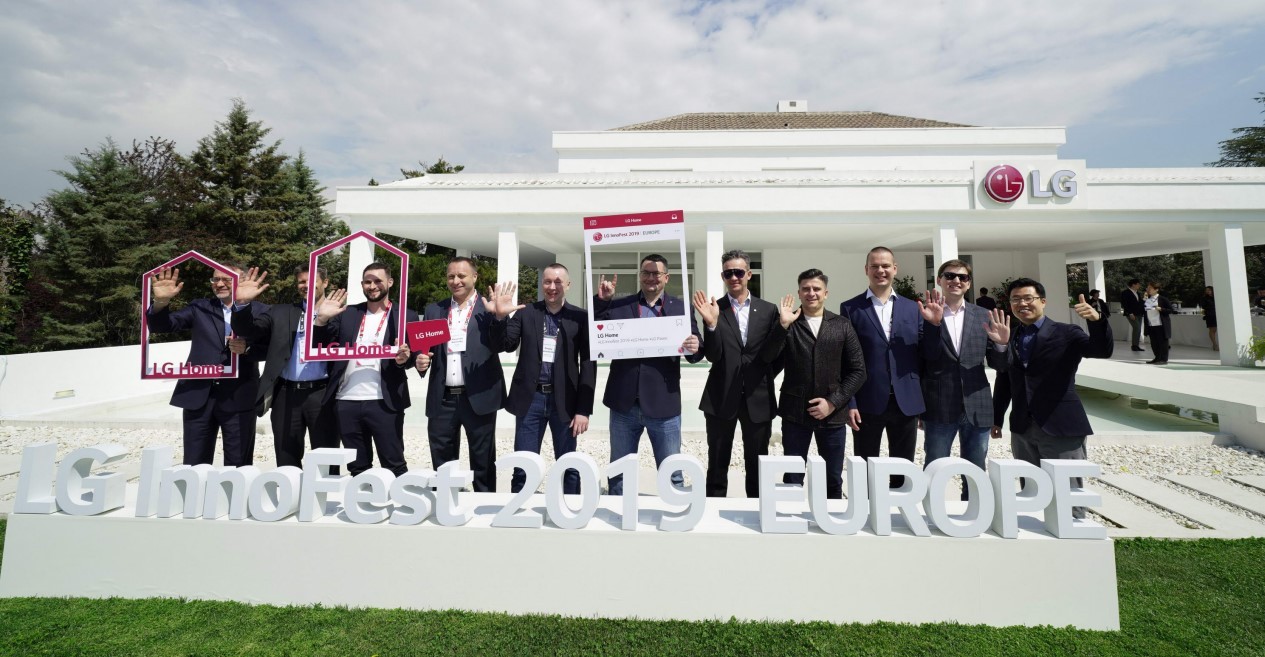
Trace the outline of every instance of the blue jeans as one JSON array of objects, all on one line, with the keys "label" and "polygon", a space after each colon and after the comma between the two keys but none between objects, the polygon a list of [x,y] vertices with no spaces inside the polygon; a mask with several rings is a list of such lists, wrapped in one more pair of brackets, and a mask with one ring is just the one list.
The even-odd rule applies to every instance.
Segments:
[{"label": "blue jeans", "polygon": [[[810,443],[815,434],[817,441],[818,452],[826,464],[826,483],[827,499],[842,499],[842,472],[845,450],[847,426],[812,428],[784,419],[782,423],[782,437],[784,454],[788,456],[796,456],[806,460]],[[787,484],[802,485],[806,476],[802,473],[785,473],[782,481]]]},{"label": "blue jeans", "polygon": [[[569,419],[559,415],[553,394],[536,392],[526,414],[516,419],[514,450],[541,453],[543,437],[546,426],[551,429],[555,460],[568,453],[575,451],[577,443],[576,437],[571,432]],[[570,468],[564,475],[563,486],[563,494],[580,494],[579,473]],[[525,472],[515,467],[511,480],[511,492],[516,493],[521,491],[525,484]]]},{"label": "blue jeans", "polygon": [[[948,457],[955,436],[959,437],[961,457],[974,464],[986,472],[986,459],[988,448],[990,427],[978,427],[969,423],[964,415],[955,423],[924,421],[925,441],[925,466],[937,459]],[[968,488],[963,484],[961,500],[969,500]]]},{"label": "blue jeans", "polygon": [[[626,455],[637,453],[640,439],[643,430],[648,434],[657,467],[666,457],[680,453],[681,435],[681,419],[679,415],[667,418],[652,418],[644,416],[638,404],[634,404],[626,413],[611,408],[610,419],[611,463]],[[609,478],[609,495],[620,495],[623,491],[622,475]],[[672,474],[672,485],[681,489],[684,485],[683,475],[678,471]]]}]

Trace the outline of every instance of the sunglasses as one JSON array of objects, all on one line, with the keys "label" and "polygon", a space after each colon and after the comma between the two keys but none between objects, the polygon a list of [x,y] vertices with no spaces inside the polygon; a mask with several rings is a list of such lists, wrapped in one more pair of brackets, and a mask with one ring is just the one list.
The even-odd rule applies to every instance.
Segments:
[{"label": "sunglasses", "polygon": [[726,269],[721,272],[723,278],[727,280],[732,279],[741,279],[747,274],[747,270],[738,268]]},{"label": "sunglasses", "polygon": [[963,282],[971,282],[971,277],[969,274],[953,272],[944,272],[940,276],[949,281],[959,280]]}]

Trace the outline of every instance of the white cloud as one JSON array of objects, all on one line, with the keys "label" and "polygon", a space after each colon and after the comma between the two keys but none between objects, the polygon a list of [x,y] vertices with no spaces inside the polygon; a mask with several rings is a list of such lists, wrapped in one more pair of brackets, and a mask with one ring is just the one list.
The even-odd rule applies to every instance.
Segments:
[{"label": "white cloud", "polygon": [[152,135],[174,138],[186,152],[226,113],[231,97],[242,97],[293,154],[303,147],[327,186],[391,179],[399,167],[442,156],[478,171],[553,170],[550,131],[609,128],[684,112],[771,110],[781,98],[805,98],[814,110],[866,109],[982,125],[1068,125],[1117,120],[1129,85],[1213,58],[1242,69],[1234,78],[1260,79],[1259,59],[1230,58],[1225,42],[1260,32],[1265,13],[1244,2],[1204,2],[1193,12],[1186,3],[1146,1],[1049,5],[990,2],[901,3],[897,2],[612,2],[506,1],[474,3],[250,3],[201,5],[159,2],[14,4],[0,24],[0,145],[7,155],[0,170],[0,197],[30,203],[61,182],[47,171],[64,166],[64,159],[111,136],[122,143]]}]

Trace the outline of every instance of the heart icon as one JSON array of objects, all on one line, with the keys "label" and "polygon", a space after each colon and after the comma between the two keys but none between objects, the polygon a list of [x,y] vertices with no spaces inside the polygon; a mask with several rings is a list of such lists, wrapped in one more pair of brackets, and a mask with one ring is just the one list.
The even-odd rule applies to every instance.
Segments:
[{"label": "heart icon", "polygon": [[599,331],[603,329],[603,325],[598,323],[597,328]]},{"label": "heart icon", "polygon": [[683,347],[679,347],[678,349],[678,353],[683,353]]}]

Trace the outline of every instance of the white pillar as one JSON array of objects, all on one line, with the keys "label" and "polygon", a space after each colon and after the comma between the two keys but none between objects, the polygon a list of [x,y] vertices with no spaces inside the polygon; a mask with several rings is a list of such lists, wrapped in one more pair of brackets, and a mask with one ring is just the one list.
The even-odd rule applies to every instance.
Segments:
[{"label": "white pillar", "polygon": [[[361,303],[366,301],[360,282],[365,267],[374,262],[374,244],[366,239],[357,239],[347,243],[348,253],[347,304]],[[367,227],[356,226],[351,228],[352,233],[361,230],[376,236],[376,229]]]},{"label": "white pillar", "polygon": [[1211,252],[1208,248],[1202,251],[1202,258],[1203,278],[1205,286],[1212,285],[1213,275],[1213,269]]},{"label": "white pillar", "polygon": [[706,248],[703,260],[700,264],[696,255],[696,269],[700,272],[695,279],[695,284],[698,289],[703,289],[709,297],[716,298],[722,297],[726,294],[727,290],[720,272],[723,264],[721,259],[725,252],[723,227],[718,226],[708,226],[707,231]]},{"label": "white pillar", "polygon": [[933,231],[933,270],[937,270],[946,261],[959,258],[957,233],[955,225],[940,225]]},{"label": "white pillar", "polygon": [[[517,282],[519,278],[519,246],[516,231],[513,227],[502,227],[498,233],[498,254],[497,283],[508,282]],[[515,298],[515,304],[519,301],[517,292]]]},{"label": "white pillar", "polygon": [[1237,224],[1210,224],[1209,232],[1212,278],[1215,293],[1221,364],[1230,366],[1251,365],[1242,356],[1252,334],[1252,328],[1249,307],[1245,301],[1248,297],[1243,234],[1242,226]]},{"label": "white pillar", "polygon": [[1068,304],[1067,267],[1066,254],[1062,252],[1040,252],[1038,256],[1038,281],[1042,283],[1046,291],[1046,301],[1045,314],[1056,321],[1065,322],[1070,322],[1070,308]]},{"label": "white pillar", "polygon": [[1106,301],[1113,298],[1106,289],[1105,276],[1105,268],[1103,259],[1092,259],[1087,261],[1088,273],[1088,281],[1089,289],[1097,289],[1101,291],[1100,298]]}]

